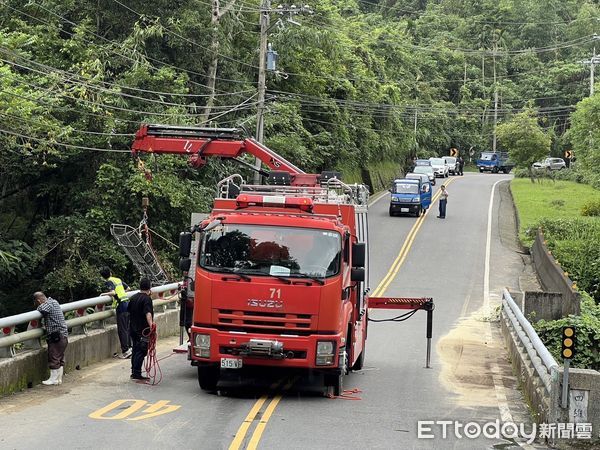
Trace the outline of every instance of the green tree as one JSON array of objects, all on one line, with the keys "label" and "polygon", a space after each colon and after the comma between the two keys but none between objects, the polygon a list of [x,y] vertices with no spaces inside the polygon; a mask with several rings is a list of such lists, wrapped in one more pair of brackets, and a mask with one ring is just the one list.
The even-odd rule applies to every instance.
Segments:
[{"label": "green tree", "polygon": [[534,162],[542,158],[550,152],[551,138],[542,128],[539,124],[534,109],[527,109],[497,127],[497,133],[498,139],[502,147],[509,152],[510,159],[515,162],[516,166],[522,168],[527,168],[532,175],[531,167]]}]

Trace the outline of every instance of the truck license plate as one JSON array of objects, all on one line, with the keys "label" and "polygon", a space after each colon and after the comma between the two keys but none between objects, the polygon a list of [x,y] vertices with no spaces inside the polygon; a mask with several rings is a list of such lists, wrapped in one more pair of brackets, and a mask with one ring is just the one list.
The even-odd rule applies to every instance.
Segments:
[{"label": "truck license plate", "polygon": [[401,208],[401,212],[409,212],[409,208]]},{"label": "truck license plate", "polygon": [[238,369],[242,368],[242,359],[240,358],[221,358],[220,367],[226,369]]}]

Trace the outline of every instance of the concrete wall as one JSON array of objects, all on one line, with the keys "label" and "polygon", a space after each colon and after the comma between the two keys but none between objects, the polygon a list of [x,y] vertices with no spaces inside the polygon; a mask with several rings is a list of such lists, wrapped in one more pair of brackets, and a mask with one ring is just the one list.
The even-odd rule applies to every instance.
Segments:
[{"label": "concrete wall", "polygon": [[531,322],[536,322],[540,320],[557,320],[565,317],[563,294],[560,293],[550,292],[524,291],[522,298],[522,303],[520,306],[523,313]]},{"label": "concrete wall", "polygon": [[[102,329],[96,329],[90,330],[85,334],[69,336],[69,343],[65,356],[65,372],[71,372],[77,366],[84,367],[111,357],[120,347],[117,333],[116,325],[109,325]],[[38,384],[48,376],[47,357],[47,351],[45,347],[41,349],[29,351],[19,354],[12,358],[0,358],[0,397]],[[179,311],[175,309],[168,309],[164,312],[155,314],[159,338],[179,334]]]},{"label": "concrete wall", "polygon": [[[594,370],[580,369],[569,369],[569,389],[571,393],[570,400],[573,399],[573,391],[580,391],[585,394],[587,407],[575,414],[578,418],[574,418],[574,410],[577,405],[575,402],[569,404],[567,409],[560,408],[560,394],[562,390],[563,368],[560,368],[557,373],[557,378],[556,388],[552,400],[553,405],[556,411],[557,422],[569,422],[592,423],[593,435],[598,446],[592,448],[600,448],[600,372]],[[579,418],[581,413],[584,417]]]},{"label": "concrete wall", "polygon": [[531,249],[531,253],[536,271],[539,279],[545,291],[558,293],[562,294],[562,317],[566,317],[571,314],[576,315],[580,315],[580,294],[572,288],[573,282],[566,276],[564,271],[557,263],[545,244],[543,233],[539,229],[534,243]]}]

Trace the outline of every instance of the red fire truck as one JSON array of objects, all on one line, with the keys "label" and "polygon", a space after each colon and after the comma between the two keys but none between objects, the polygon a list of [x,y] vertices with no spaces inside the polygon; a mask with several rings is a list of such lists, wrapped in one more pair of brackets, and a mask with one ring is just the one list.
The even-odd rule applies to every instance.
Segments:
[{"label": "red fire truck", "polygon": [[238,158],[247,153],[259,158],[271,171],[259,170],[268,182],[262,185],[247,184],[240,175],[233,175],[219,182],[212,212],[206,219],[193,224],[191,231],[180,235],[181,267],[188,281],[185,294],[194,300],[189,353],[193,364],[197,366],[200,388],[214,391],[223,370],[237,370],[247,366],[298,368],[323,372],[326,388],[334,395],[341,395],[343,376],[349,371],[363,366],[367,333],[368,239],[367,211],[368,189],[365,185],[343,183],[339,173],[307,174],[257,141],[243,137],[241,130],[153,125],[143,125],[137,133],[131,151],[188,155],[193,166],[202,167],[208,157],[233,159],[249,167],[254,166]]}]

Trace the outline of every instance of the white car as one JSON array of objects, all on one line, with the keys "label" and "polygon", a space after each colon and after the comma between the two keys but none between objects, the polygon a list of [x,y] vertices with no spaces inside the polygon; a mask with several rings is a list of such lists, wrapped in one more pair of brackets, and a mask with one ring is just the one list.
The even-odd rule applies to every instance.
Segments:
[{"label": "white car", "polygon": [[430,166],[426,166],[418,165],[414,168],[412,173],[419,174],[423,174],[427,175],[432,185],[436,184],[435,178],[435,174],[432,167]]},{"label": "white car", "polygon": [[456,157],[448,156],[443,157],[443,158],[445,162],[448,167],[449,173],[452,175],[457,175],[459,172],[459,165],[458,161]]},{"label": "white car", "polygon": [[432,168],[436,177],[448,177],[449,175],[449,171],[448,167],[443,158],[435,158],[431,157],[430,160]]},{"label": "white car", "polygon": [[531,166],[535,169],[557,170],[561,170],[566,168],[566,162],[561,158],[547,158],[541,162],[536,162]]}]

